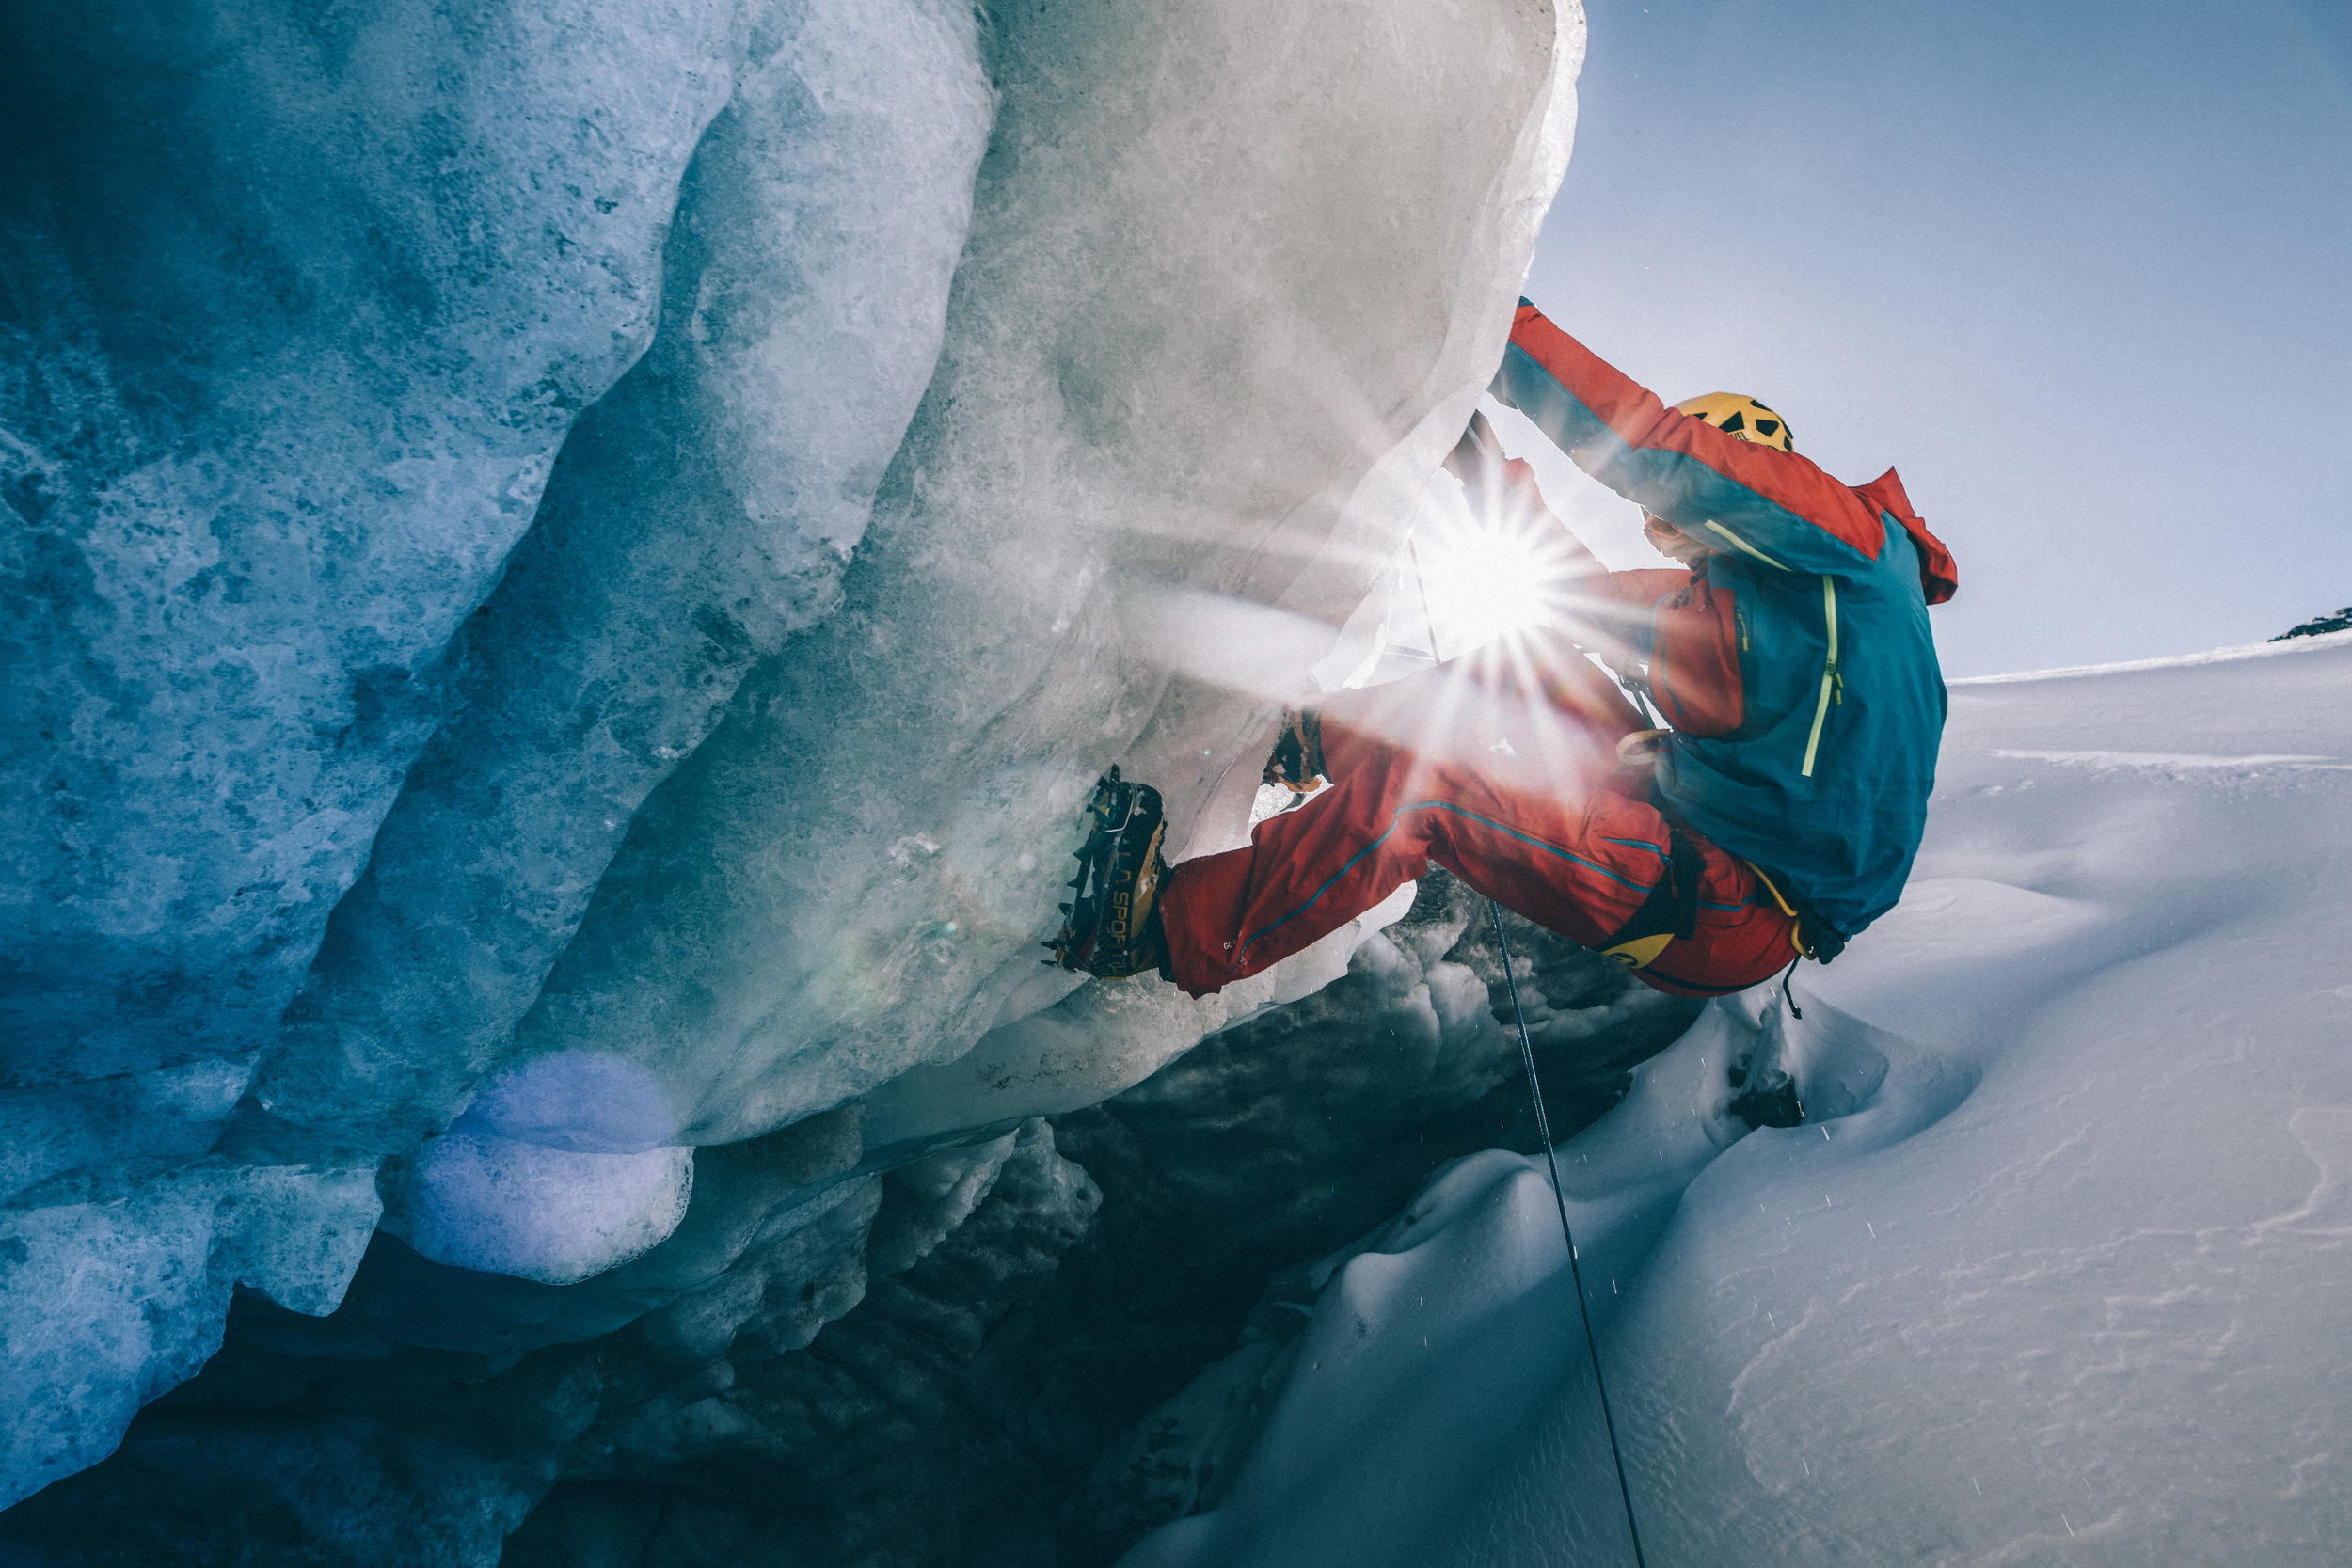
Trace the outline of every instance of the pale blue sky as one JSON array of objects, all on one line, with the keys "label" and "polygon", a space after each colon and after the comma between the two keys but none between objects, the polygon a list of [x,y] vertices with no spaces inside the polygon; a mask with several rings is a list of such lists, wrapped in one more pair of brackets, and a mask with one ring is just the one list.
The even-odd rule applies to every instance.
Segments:
[{"label": "pale blue sky", "polygon": [[[1899,465],[1915,504],[1961,559],[1963,592],[1936,619],[1950,675],[2158,656],[2262,640],[2352,599],[2352,437],[2345,435],[2352,353],[2352,0],[2021,0],[1939,5],[1867,0],[1586,0],[1591,30],[1574,157],[1532,269],[1527,293],[1565,327],[1668,400],[1718,388],[1754,392],[1787,414],[1803,451],[1851,482]],[[1557,498],[1574,519],[1591,515],[1597,498]]]}]

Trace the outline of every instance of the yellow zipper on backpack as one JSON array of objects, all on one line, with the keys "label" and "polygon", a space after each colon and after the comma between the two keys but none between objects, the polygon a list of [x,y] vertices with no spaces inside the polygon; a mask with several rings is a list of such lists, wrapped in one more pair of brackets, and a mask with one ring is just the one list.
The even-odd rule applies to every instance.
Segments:
[{"label": "yellow zipper on backpack", "polygon": [[1819,743],[1834,691],[1840,681],[1838,667],[1838,629],[1834,578],[1824,574],[1822,578],[1827,641],[1827,654],[1817,707],[1800,775],[1810,778],[1814,769]]}]

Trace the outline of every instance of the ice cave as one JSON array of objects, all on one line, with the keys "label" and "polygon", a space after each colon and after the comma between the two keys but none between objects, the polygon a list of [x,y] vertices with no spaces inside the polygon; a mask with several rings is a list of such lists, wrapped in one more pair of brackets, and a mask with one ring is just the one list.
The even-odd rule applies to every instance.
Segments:
[{"label": "ice cave", "polygon": [[[1398,564],[1492,375],[1573,137],[1586,22],[1575,0],[1000,0],[94,1],[9,9],[0,401],[6,640],[5,1051],[0,1106],[0,1563],[796,1568],[1620,1563],[2336,1563],[2352,1513],[2352,979],[2340,858],[2352,839],[2352,631],[2175,660],[1953,683],[1934,813],[1905,901],[1835,967],[1711,1003],[1666,996],[1436,869],[1328,939],[1209,998],[1040,965],[1089,786],[1114,761],[1166,789],[1171,860],[1245,843],[1284,708],[1393,674],[1414,622]],[[1804,1124],[1750,1131],[1724,1069],[1770,1056],[1804,1088]],[[1522,1004],[1579,1246],[1572,1273],[1510,1022]],[[1571,1278],[1581,1276],[1629,1481],[1614,1475]]]}]

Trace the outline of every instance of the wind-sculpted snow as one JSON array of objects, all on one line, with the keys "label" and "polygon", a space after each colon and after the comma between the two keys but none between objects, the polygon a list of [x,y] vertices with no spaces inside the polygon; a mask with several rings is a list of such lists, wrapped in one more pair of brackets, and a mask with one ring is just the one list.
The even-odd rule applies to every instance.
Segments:
[{"label": "wind-sculpted snow", "polygon": [[[1616,1110],[1560,1150],[1645,1550],[1650,1560],[2329,1564],[2341,1558],[2351,1435],[2341,1373],[2352,1071],[2343,1053],[2348,916],[2329,872],[2352,822],[2352,637],[2339,635],[2140,666],[1956,683],[1928,840],[1901,906],[1796,992],[1801,1023],[1769,992],[1713,1008]],[[1534,1164],[1489,1155],[1455,1167],[1359,1255],[1338,1257],[1293,1356],[1249,1368],[1262,1416],[1211,1375],[1189,1400],[1191,1443],[1249,1457],[1219,1505],[1147,1539],[1128,1563],[1629,1562],[1622,1509],[1575,1313],[1562,1310],[1564,1249]],[[1724,1050],[1772,1052],[1800,1082],[1809,1124],[1726,1140]]]},{"label": "wind-sculpted snow", "polygon": [[[1181,851],[1236,839],[1273,705],[1378,651],[1337,631],[1390,564],[1416,496],[1486,380],[1566,148],[1581,17],[1539,7],[1011,6],[976,14],[934,0],[444,8],[389,0],[313,17],[246,6],[152,13],[103,4],[10,16],[6,436],[9,645],[8,1017],[1,1255],[10,1496],[98,1458],[138,1405],[203,1361],[238,1282],[305,1312],[335,1305],[376,1214],[379,1162],[393,1231],[448,1261],[594,1286],[677,1224],[751,1237],[779,1199],[755,1180],[699,1192],[694,1148],[763,1139],[1057,1001],[1034,977],[1078,796],[1108,761],[1167,788]],[[1069,1080],[1107,1094],[1233,1015],[1217,1001],[1159,1007]],[[595,1085],[633,1071],[650,1119],[616,1134],[580,1092],[517,1101],[534,1069]],[[1024,1109],[975,1103],[964,1127],[932,1097],[922,1138],[977,1137]],[[824,1201],[850,1236],[872,1214],[870,1173]],[[471,1328],[462,1291],[411,1316],[424,1338]],[[687,1287],[670,1282],[612,1308],[624,1323]]]},{"label": "wind-sculpted snow", "polygon": [[[1201,1501],[1215,1506],[1153,1534],[1120,1561],[1142,1568],[1195,1563],[1420,1562],[1444,1552],[1457,1530],[1460,1504],[1509,1464],[1523,1431],[1556,1409],[1597,1417],[1560,1225],[1544,1161],[1492,1149],[1449,1165],[1395,1218],[1305,1272],[1312,1313],[1287,1344],[1254,1337],[1172,1404],[1178,1422],[1161,1434],[1160,1466],[1184,1463],[1189,1449],[1223,1450],[1249,1461]],[[1781,1063],[1810,1085],[1838,1077],[1874,1087],[1888,1063],[1865,1044],[1820,1040],[1818,1027],[1791,1038],[1756,999],[1716,1002],[1669,1050],[1635,1069],[1632,1090],[1591,1128],[1562,1146],[1559,1156],[1592,1322],[1604,1329],[1690,1185],[1751,1132],[1730,1113],[1729,1065]],[[1619,1548],[1603,1513],[1597,1529],[1558,1544],[1564,1561]],[[1184,1407],[1207,1407],[1207,1418],[1184,1419]]]}]

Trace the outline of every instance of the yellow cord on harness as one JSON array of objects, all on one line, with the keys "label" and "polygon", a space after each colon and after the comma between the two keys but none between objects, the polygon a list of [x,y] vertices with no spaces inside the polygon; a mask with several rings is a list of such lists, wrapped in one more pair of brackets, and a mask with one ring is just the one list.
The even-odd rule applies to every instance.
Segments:
[{"label": "yellow cord on harness", "polygon": [[1789,930],[1789,938],[1793,950],[1801,956],[1810,957],[1801,939],[1802,920],[1798,912],[1767,874],[1752,861],[1743,861],[1758,881],[1772,896],[1775,904],[1794,922]]},{"label": "yellow cord on harness", "polygon": [[1645,729],[1629,733],[1618,739],[1615,749],[1620,768],[1629,769],[1645,768],[1652,763],[1660,743],[1674,732],[1662,729]]}]

